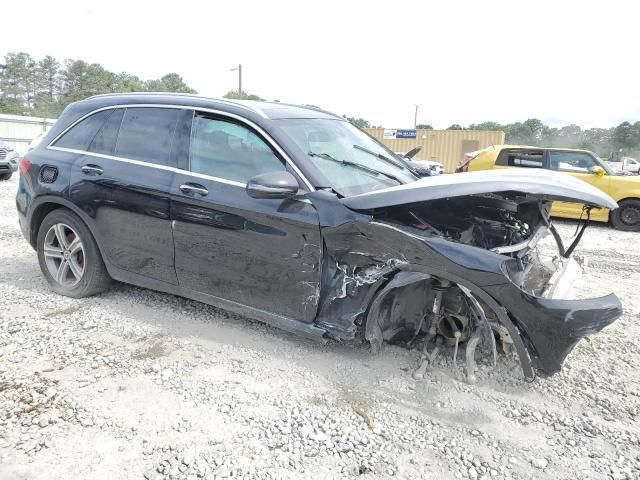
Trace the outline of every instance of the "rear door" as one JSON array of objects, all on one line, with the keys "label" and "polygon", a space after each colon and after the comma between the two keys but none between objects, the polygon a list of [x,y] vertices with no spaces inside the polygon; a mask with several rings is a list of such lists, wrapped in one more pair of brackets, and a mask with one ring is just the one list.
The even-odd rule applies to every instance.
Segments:
[{"label": "rear door", "polygon": [[247,181],[256,174],[291,169],[271,141],[253,126],[234,118],[197,112],[193,116],[190,154],[180,165],[184,172],[176,174],[172,187],[173,200],[171,210],[174,232],[176,270],[181,287],[216,298],[309,323],[315,318],[320,278],[321,241],[318,215],[312,204],[302,196],[285,200],[252,198],[245,191]]},{"label": "rear door", "polygon": [[78,154],[72,170],[69,198],[94,220],[94,228],[108,260],[112,265],[133,274],[172,284],[177,284],[173,255],[174,249],[170,215],[169,191],[173,181],[175,161],[173,137],[183,111],[177,108],[129,107],[108,110],[94,114],[106,117],[84,151],[75,150]]},{"label": "rear door", "polygon": [[[573,176],[582,180],[592,185],[606,193],[609,193],[610,175],[599,175],[594,173],[590,170],[596,166],[600,166],[593,156],[587,152],[565,151],[549,150],[548,155],[549,169],[558,172]],[[579,218],[583,215],[583,204],[565,202],[554,202],[552,208],[551,214],[557,216],[572,218]],[[591,215],[594,220],[608,221],[608,209],[593,209]]]}]

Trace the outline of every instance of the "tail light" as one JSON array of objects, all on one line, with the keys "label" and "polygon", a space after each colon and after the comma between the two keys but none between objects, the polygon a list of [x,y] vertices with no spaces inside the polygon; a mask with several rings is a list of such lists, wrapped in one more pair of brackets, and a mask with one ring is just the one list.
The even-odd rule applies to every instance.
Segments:
[{"label": "tail light", "polygon": [[469,165],[471,161],[474,158],[469,158],[468,159],[466,155],[465,156],[463,160],[458,166],[456,170],[457,173],[464,172],[468,172]]},{"label": "tail light", "polygon": [[464,152],[463,160],[458,166],[456,170],[457,173],[464,172],[468,172],[469,166],[472,160],[478,156],[480,152],[476,151],[475,152],[465,153]]},{"label": "tail light", "polygon": [[25,157],[23,157],[20,161],[18,169],[20,174],[20,176],[24,176],[29,170],[31,167],[31,162]]}]

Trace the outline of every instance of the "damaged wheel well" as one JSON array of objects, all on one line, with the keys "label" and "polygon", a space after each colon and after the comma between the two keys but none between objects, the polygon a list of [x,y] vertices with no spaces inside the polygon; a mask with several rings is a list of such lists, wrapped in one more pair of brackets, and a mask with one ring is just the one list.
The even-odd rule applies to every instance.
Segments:
[{"label": "damaged wheel well", "polygon": [[521,337],[522,333],[510,317],[507,311],[482,289],[461,278],[449,274],[421,271],[400,271],[377,291],[367,310],[362,331],[364,339],[369,342],[374,353],[379,352],[384,342],[410,345],[421,335],[429,340],[439,336],[442,343],[464,341],[470,337],[473,329],[485,328],[481,323],[483,318],[491,334],[491,328],[482,309],[489,309],[487,313],[500,325],[506,329],[518,356],[525,378],[534,379],[535,375],[527,349]]}]

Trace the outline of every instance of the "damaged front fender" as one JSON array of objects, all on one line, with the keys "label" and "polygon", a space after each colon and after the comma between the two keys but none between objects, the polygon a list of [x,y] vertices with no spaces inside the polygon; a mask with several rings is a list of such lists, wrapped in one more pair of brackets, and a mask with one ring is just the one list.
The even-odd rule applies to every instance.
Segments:
[{"label": "damaged front fender", "polygon": [[[536,369],[549,376],[557,371],[579,338],[600,330],[620,316],[622,308],[615,295],[589,300],[557,300],[558,291],[549,292],[549,288],[562,282],[549,269],[543,268],[532,254],[536,243],[525,239],[537,240],[540,217],[547,214],[546,206],[521,200],[511,204],[509,198],[491,197],[471,198],[467,212],[477,216],[491,210],[496,205],[505,210],[504,217],[515,226],[502,228],[495,217],[485,221],[486,231],[472,232],[461,219],[455,242],[432,232],[442,232],[442,227],[433,228],[421,221],[436,207],[442,208],[444,203],[418,205],[417,225],[403,225],[398,220],[406,217],[396,211],[370,215],[348,209],[332,195],[322,192],[313,192],[320,213],[325,202],[330,216],[320,215],[323,242],[322,281],[315,325],[340,341],[362,338],[370,342],[374,351],[386,342],[411,346],[417,341],[456,346],[466,341],[475,348],[480,330],[490,323],[489,334],[500,340],[507,338],[517,354],[526,378],[534,378]],[[500,235],[524,246],[521,251],[509,249],[500,254]],[[465,238],[492,246],[485,248],[463,243]],[[524,281],[536,277],[536,283]],[[459,209],[460,200],[452,205]],[[476,307],[481,304],[481,316]]]}]

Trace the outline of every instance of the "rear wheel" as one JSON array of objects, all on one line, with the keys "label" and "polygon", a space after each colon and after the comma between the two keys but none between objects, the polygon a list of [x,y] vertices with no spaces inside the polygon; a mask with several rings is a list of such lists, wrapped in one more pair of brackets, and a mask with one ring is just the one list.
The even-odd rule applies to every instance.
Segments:
[{"label": "rear wheel", "polygon": [[77,215],[67,209],[59,209],[53,211],[46,216],[41,225],[38,233],[37,246],[38,259],[42,272],[54,291],[59,294],[76,298],[81,298],[99,293],[107,289],[111,280],[105,267],[99,250],[95,241],[88,228]]},{"label": "rear wheel", "polygon": [[640,231],[640,199],[629,199],[619,202],[619,208],[611,212],[611,224],[617,229],[625,231]]}]

